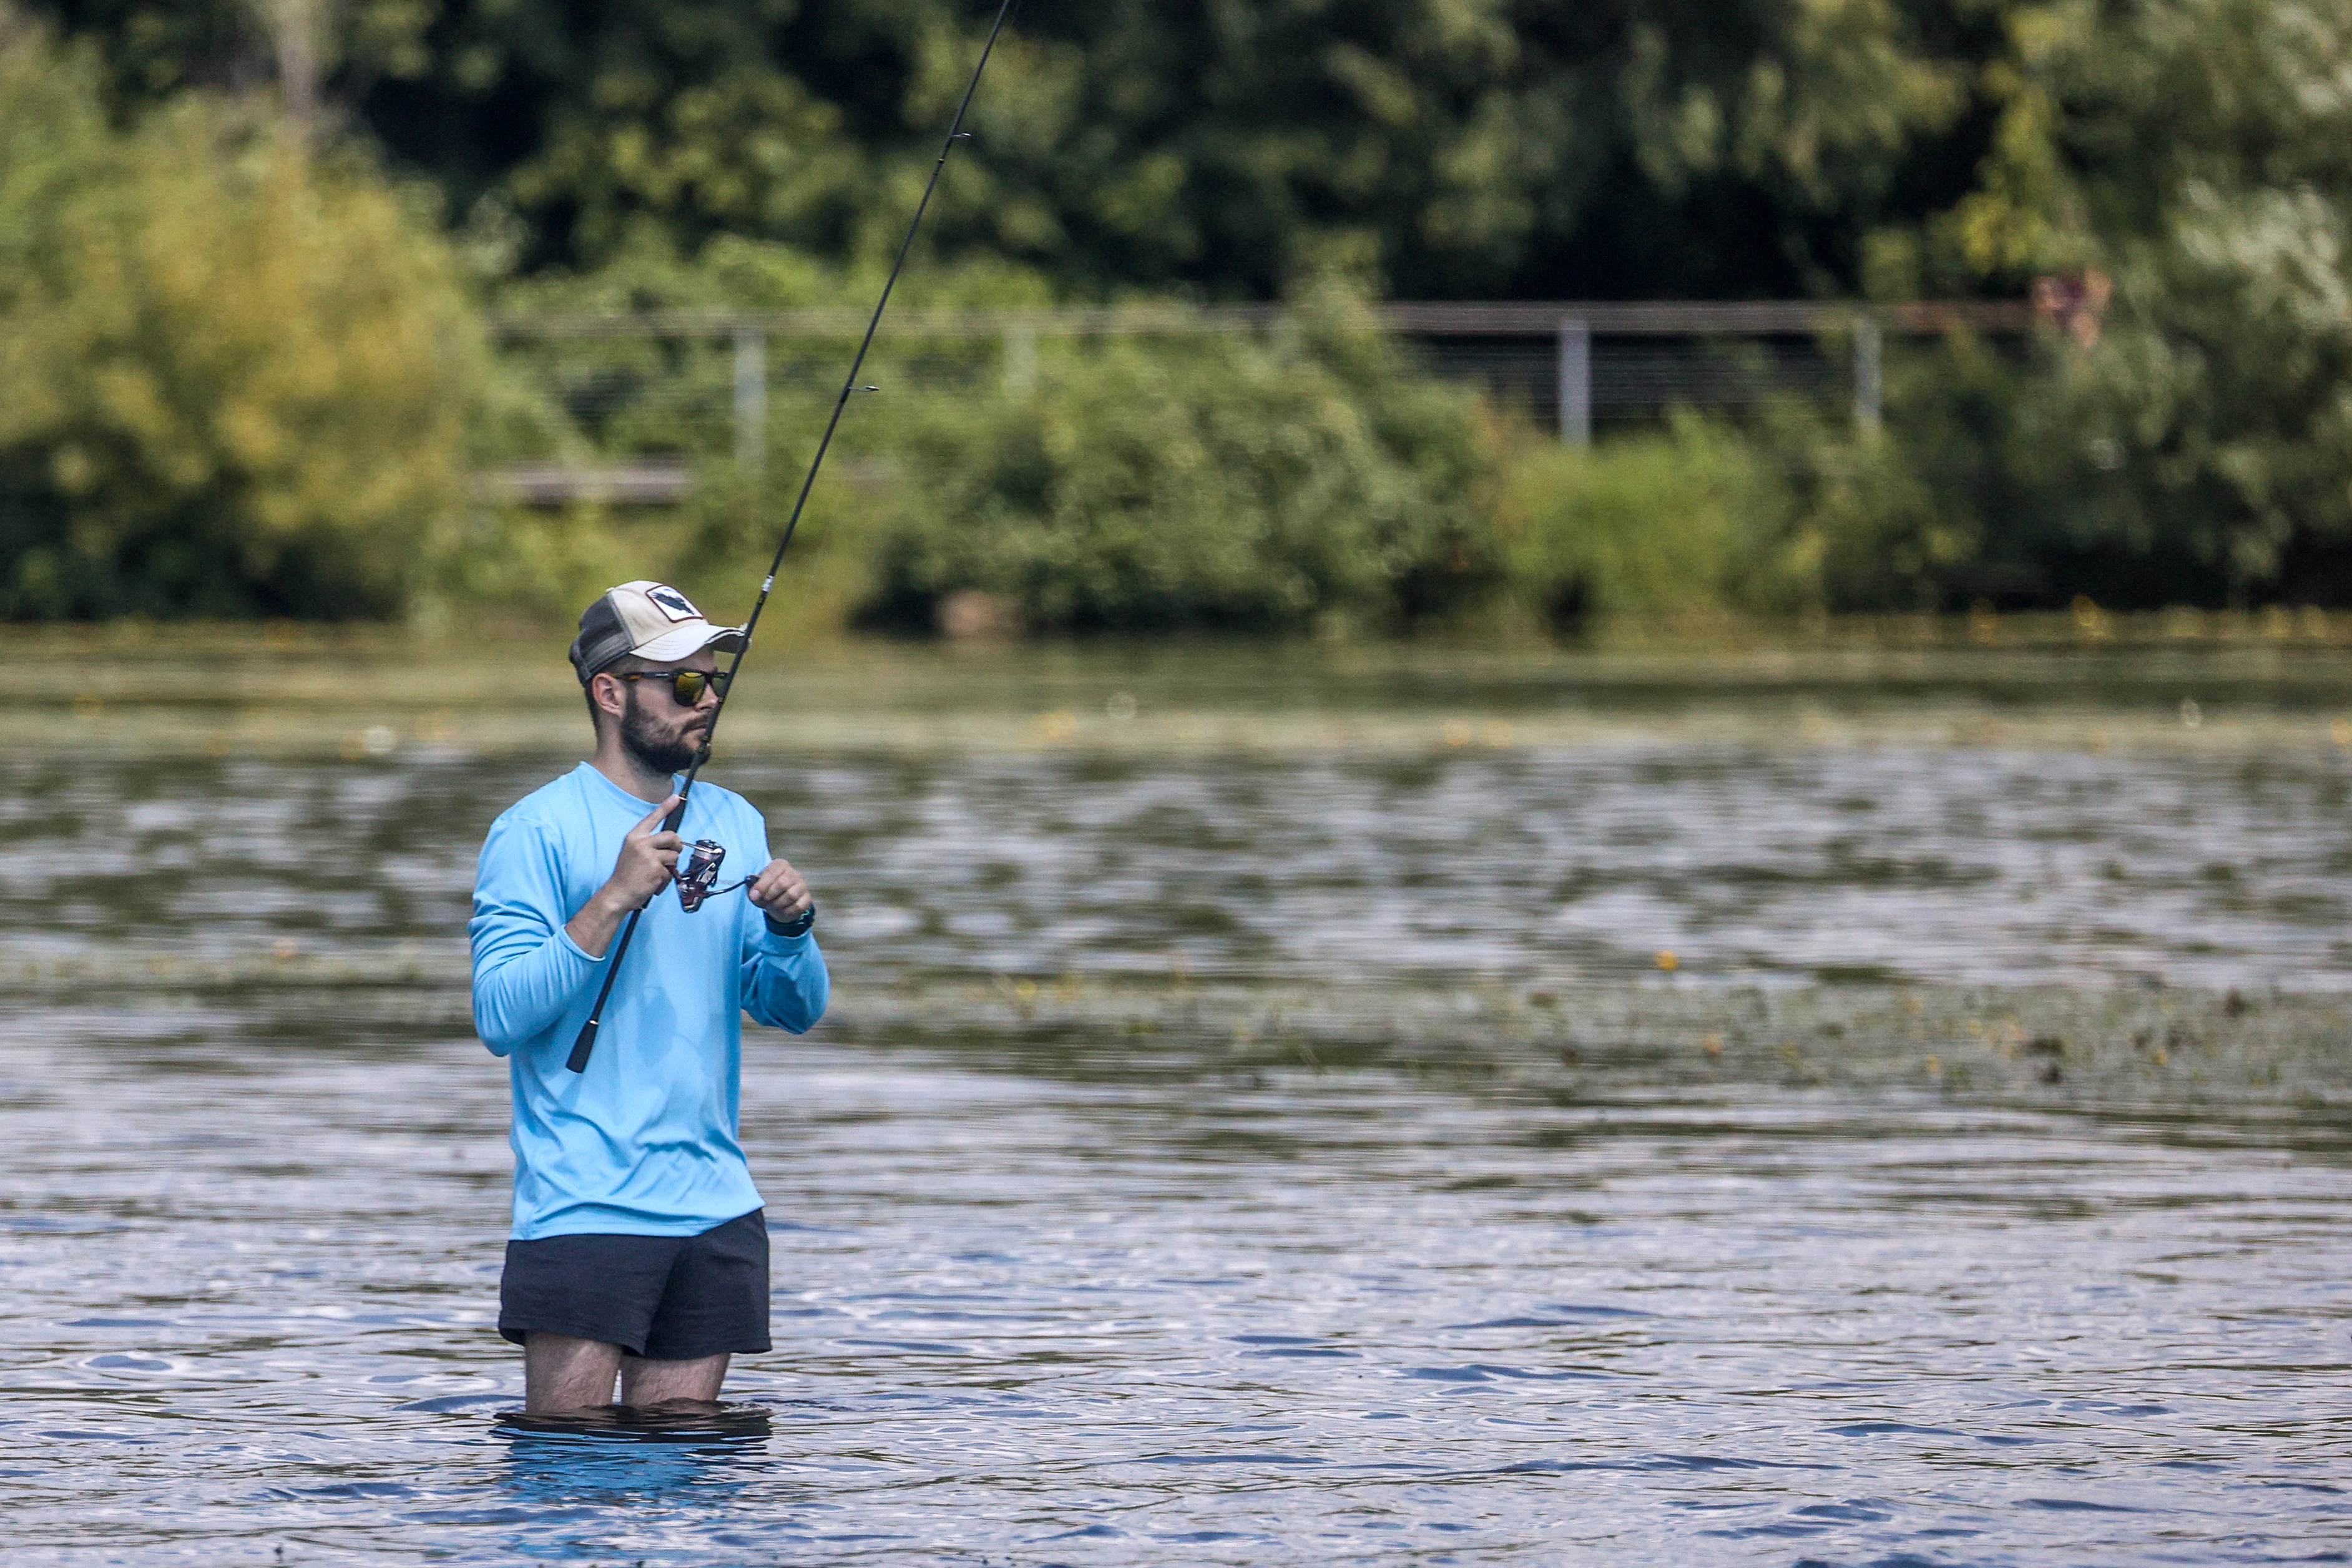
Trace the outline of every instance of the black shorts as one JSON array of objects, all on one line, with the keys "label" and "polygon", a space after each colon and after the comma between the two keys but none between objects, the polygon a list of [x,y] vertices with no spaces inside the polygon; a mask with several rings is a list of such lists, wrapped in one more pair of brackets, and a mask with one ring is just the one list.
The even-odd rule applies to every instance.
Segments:
[{"label": "black shorts", "polygon": [[519,1345],[530,1331],[541,1331],[617,1344],[631,1355],[659,1360],[690,1360],[725,1352],[756,1353],[769,1351],[769,1246],[762,1211],[756,1210],[698,1235],[679,1237],[583,1233],[508,1243],[500,1294],[499,1333]]}]

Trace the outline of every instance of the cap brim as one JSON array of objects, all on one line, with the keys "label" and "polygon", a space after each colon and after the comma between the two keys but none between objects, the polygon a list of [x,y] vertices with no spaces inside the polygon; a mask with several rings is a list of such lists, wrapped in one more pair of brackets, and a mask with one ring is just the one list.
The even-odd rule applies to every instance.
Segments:
[{"label": "cap brim", "polygon": [[730,653],[742,645],[743,637],[741,628],[705,626],[680,626],[634,649],[635,657],[658,663],[686,658],[707,649]]}]

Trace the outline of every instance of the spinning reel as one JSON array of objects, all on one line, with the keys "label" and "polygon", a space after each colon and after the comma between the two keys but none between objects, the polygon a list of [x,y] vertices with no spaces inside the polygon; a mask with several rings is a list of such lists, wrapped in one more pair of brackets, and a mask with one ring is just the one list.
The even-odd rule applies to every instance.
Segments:
[{"label": "spinning reel", "polygon": [[751,879],[742,879],[723,888],[716,885],[726,853],[725,847],[714,840],[701,839],[693,842],[686,861],[675,871],[680,905],[688,912],[694,912],[708,900],[744,886]]}]

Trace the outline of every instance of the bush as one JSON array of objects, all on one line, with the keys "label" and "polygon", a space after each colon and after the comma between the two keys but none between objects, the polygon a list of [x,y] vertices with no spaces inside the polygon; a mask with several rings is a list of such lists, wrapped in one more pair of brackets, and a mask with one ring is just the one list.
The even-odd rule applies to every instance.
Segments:
[{"label": "bush", "polygon": [[462,279],[446,249],[405,200],[357,159],[323,153],[249,107],[204,96],[182,97],[125,132],[103,118],[94,63],[0,13],[0,614],[13,618],[262,614],[331,618],[395,615],[405,606],[439,530],[462,506],[468,426],[484,363]]},{"label": "bush", "polygon": [[1797,609],[1812,597],[1812,561],[1791,544],[1793,496],[1768,450],[1733,428],[1683,413],[1660,432],[1623,436],[1593,447],[1564,447],[1524,433],[1497,471],[1487,510],[1508,603],[1523,616],[1556,627],[1588,616],[1640,615],[1676,616]]},{"label": "bush", "polygon": [[1290,627],[1335,619],[1390,624],[1442,610],[1473,594],[1489,573],[1470,498],[1478,466],[1476,402],[1472,394],[1422,379],[1339,305],[1309,310],[1302,325],[1273,337],[1118,338],[1071,347],[1045,361],[1030,391],[973,400],[926,399],[875,434],[898,482],[868,546],[876,588],[865,609],[870,621],[928,626],[944,595],[968,588],[1007,600],[1032,627]]}]

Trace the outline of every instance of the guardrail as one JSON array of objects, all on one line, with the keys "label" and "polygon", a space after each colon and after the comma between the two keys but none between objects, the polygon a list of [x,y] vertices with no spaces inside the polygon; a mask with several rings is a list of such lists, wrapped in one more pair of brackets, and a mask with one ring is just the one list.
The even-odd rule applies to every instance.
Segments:
[{"label": "guardrail", "polygon": [[[1958,328],[1990,332],[2022,332],[2034,321],[2034,307],[2023,300],[1957,300],[1879,303],[1818,301],[1486,302],[1472,301],[1393,301],[1367,308],[1380,328],[1403,336],[1544,335],[1572,320],[1601,334],[1695,336],[1804,335],[1843,331],[1865,321],[1891,332],[1930,336]],[[1265,304],[1191,307],[1150,305],[987,310],[900,309],[885,320],[888,336],[982,339],[1024,331],[1044,336],[1159,335],[1263,331],[1280,324],[1291,312],[1286,305]],[[498,312],[491,317],[493,330],[504,338],[541,340],[623,337],[719,340],[744,335],[811,338],[859,336],[867,323],[865,311],[845,309],[743,310],[666,309],[635,312]]]},{"label": "guardrail", "polygon": [[[1599,369],[1610,373],[1598,387],[1617,407],[1654,407],[1678,401],[1726,400],[1720,361],[1689,350],[1662,353],[1643,342],[1739,339],[1773,345],[1775,356],[1766,384],[1821,391],[1843,380],[1856,424],[1874,426],[1880,419],[1886,336],[1935,336],[1957,331],[1995,335],[2023,334],[2039,317],[2025,300],[1916,300],[1895,302],[1783,301],[1391,301],[1367,307],[1380,329],[1423,346],[1435,371],[1486,382],[1554,420],[1564,441],[1591,440]],[[496,312],[491,326],[499,338],[516,343],[628,339],[730,343],[732,347],[734,461],[740,471],[756,476],[764,467],[772,341],[855,339],[867,325],[865,311],[844,309],[751,310],[688,308],[628,312]],[[1038,342],[1046,338],[1260,332],[1281,326],[1291,311],[1279,304],[1184,306],[1139,304],[1034,309],[903,309],[885,321],[888,339],[999,342],[1003,375],[1014,385],[1034,379]],[[588,494],[655,502],[683,493],[674,480],[635,487],[605,470],[569,486],[560,471],[491,477],[507,493],[541,503]],[[1842,341],[1849,365],[1841,374],[1827,352]],[[1596,353],[1595,340],[1629,340],[1631,343]]]}]

